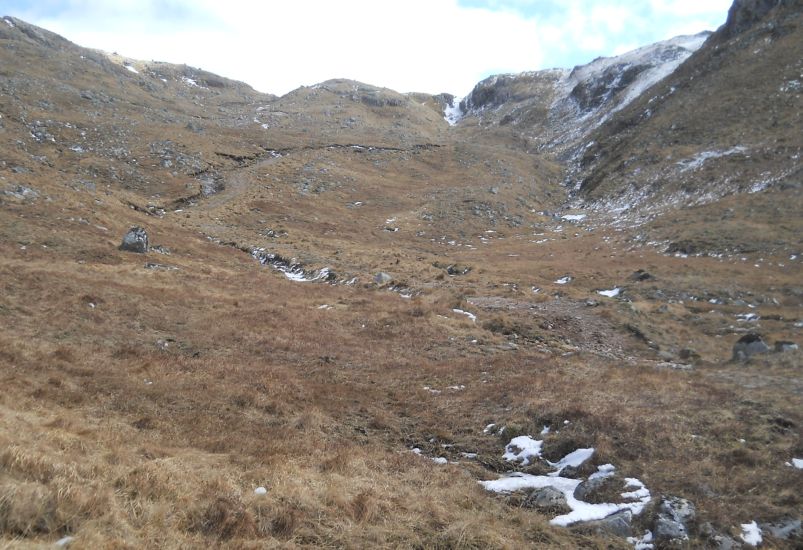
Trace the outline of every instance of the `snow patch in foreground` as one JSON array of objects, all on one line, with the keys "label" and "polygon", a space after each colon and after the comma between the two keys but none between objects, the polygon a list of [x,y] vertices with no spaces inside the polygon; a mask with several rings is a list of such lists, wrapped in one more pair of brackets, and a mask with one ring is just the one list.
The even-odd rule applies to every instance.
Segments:
[{"label": "snow patch in foreground", "polygon": [[573,280],[573,277],[569,276],[565,276],[561,278],[553,282],[556,284],[564,285],[567,284]]},{"label": "snow patch in foreground", "polygon": [[745,543],[755,547],[759,545],[762,541],[762,532],[757,523],[754,521],[747,524],[741,524],[742,531],[741,538]]},{"label": "snow patch in foreground", "polygon": [[525,489],[536,489],[550,487],[562,492],[566,498],[567,504],[572,511],[554,518],[549,522],[553,525],[566,527],[575,523],[599,520],[618,512],[626,510],[637,516],[641,513],[651,497],[649,492],[640,481],[634,478],[627,478],[627,487],[637,489],[630,492],[622,493],[622,499],[637,499],[631,502],[615,503],[590,503],[574,498],[575,489],[583,480],[558,477],[530,475],[516,472],[496,480],[484,481],[480,482],[486,490],[501,493],[508,493]]},{"label": "snow patch in foreground", "polygon": [[797,458],[793,458],[792,460],[792,464],[795,468],[799,469],[803,469],[803,459]]}]

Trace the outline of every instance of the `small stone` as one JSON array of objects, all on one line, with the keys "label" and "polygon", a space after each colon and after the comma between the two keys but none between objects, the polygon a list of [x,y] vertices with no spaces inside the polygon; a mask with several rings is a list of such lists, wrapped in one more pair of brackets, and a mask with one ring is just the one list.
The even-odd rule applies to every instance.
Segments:
[{"label": "small stone", "polygon": [[799,349],[798,344],[788,341],[776,341],[774,345],[774,351],[782,353],[787,352],[795,351]]},{"label": "small stone", "polygon": [[122,250],[137,253],[147,253],[149,249],[148,244],[148,235],[144,228],[134,226],[126,233],[119,248]]},{"label": "small stone", "polygon": [[547,486],[539,489],[533,490],[522,503],[522,507],[530,508],[534,508],[542,510],[549,510],[550,512],[559,514],[568,512],[571,510],[568,505],[566,497],[564,493],[552,487]]},{"label": "small stone", "polygon": [[681,360],[690,361],[696,361],[700,359],[700,355],[694,350],[690,348],[683,348],[678,352],[678,356]]},{"label": "small stone", "polygon": [[632,274],[629,278],[632,281],[641,282],[649,280],[654,279],[654,276],[644,270],[640,269]]}]

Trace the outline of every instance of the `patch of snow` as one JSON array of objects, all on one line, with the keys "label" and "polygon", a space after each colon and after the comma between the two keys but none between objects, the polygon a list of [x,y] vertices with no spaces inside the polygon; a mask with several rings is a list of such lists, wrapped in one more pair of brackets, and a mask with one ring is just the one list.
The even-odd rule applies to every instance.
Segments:
[{"label": "patch of snow", "polygon": [[255,488],[254,493],[257,495],[266,495],[268,491],[267,490],[265,487],[262,486]]},{"label": "patch of snow", "polygon": [[558,462],[554,463],[547,461],[550,465],[557,470],[549,475],[551,476],[557,476],[567,467],[572,467],[577,468],[589,459],[590,459],[596,449],[592,448],[581,448],[568,454]]},{"label": "patch of snow", "polygon": [[553,525],[567,526],[575,523],[602,519],[614,513],[624,510],[629,510],[632,514],[639,515],[650,499],[649,495],[634,502],[624,503],[604,503],[592,504],[574,498],[574,491],[583,480],[559,477],[545,476],[538,476],[516,472],[498,479],[480,482],[486,490],[505,493],[531,488],[535,489],[547,487],[552,487],[560,491],[565,495],[567,503],[572,512],[555,517],[549,522]]},{"label": "patch of snow", "polygon": [[431,460],[437,464],[447,464],[448,460],[446,458],[442,457],[435,457],[431,459]]},{"label": "patch of snow", "polygon": [[571,214],[567,215],[563,215],[561,219],[569,221],[580,221],[586,218],[588,216],[585,214]]},{"label": "patch of snow", "polygon": [[[58,547],[64,547],[69,545],[75,541],[75,537],[69,536],[65,536],[57,541],[55,544]],[[8,20],[5,21],[8,22]]]},{"label": "patch of snow", "polygon": [[564,285],[567,284],[573,280],[573,277],[569,276],[565,276],[553,282],[556,284]]},{"label": "patch of snow", "polygon": [[634,550],[651,550],[654,548],[653,541],[653,536],[652,532],[648,530],[641,538],[633,537],[628,537],[626,540],[634,546]]},{"label": "patch of snow", "polygon": [[803,459],[797,458],[793,458],[792,460],[792,464],[795,468],[799,469],[803,469]]},{"label": "patch of snow", "polygon": [[759,315],[758,315],[754,313],[744,313],[742,314],[737,314],[736,316],[739,321],[750,322],[754,322],[759,320],[760,319]]},{"label": "patch of snow", "polygon": [[540,435],[546,435],[550,433],[550,427],[545,425],[540,433]]},{"label": "patch of snow", "polygon": [[472,313],[459,309],[453,309],[452,311],[459,314],[465,315],[474,322],[476,322],[477,316]]},{"label": "patch of snow", "polygon": [[650,497],[650,493],[641,481],[635,478],[625,478],[627,488],[631,488],[636,490],[621,493],[621,497],[627,499],[642,499]]},{"label": "patch of snow", "polygon": [[745,543],[755,547],[759,545],[762,541],[762,532],[757,523],[754,521],[747,524],[741,524],[742,531],[741,538]]},{"label": "patch of snow", "polygon": [[139,74],[139,71],[132,65],[127,65],[127,64],[123,66],[131,72],[135,74]]},{"label": "patch of snow", "polygon": [[488,424],[483,430],[483,433],[486,434],[490,434],[496,426],[496,424],[494,423],[490,423],[492,424]]},{"label": "patch of snow", "polygon": [[681,161],[677,163],[682,173],[690,170],[696,170],[701,168],[707,160],[729,156],[742,153],[748,149],[740,145],[724,151],[704,151],[699,153],[694,157]]},{"label": "patch of snow", "polygon": [[596,472],[590,475],[588,479],[590,480],[607,478],[613,476],[615,472],[615,466],[610,464],[599,465]]},{"label": "patch of snow", "polygon": [[[15,27],[14,23],[8,18],[4,18],[5,23],[10,27],[13,28]],[[70,537],[66,537],[64,538],[68,538]]]},{"label": "patch of snow", "polygon": [[603,290],[596,292],[600,295],[612,298],[617,296],[621,293],[621,289],[617,287],[616,288],[609,290]]},{"label": "patch of snow", "polygon": [[204,88],[204,87],[199,85],[196,80],[193,79],[185,76],[181,76],[183,82],[184,81],[187,85],[191,87],[195,87]]},{"label": "patch of snow", "polygon": [[321,304],[323,305],[317,306],[317,309],[322,310],[327,310],[332,308],[332,306],[328,304]]},{"label": "patch of snow", "polygon": [[529,436],[524,435],[513,438],[506,447],[503,459],[510,462],[520,462],[524,466],[529,465],[532,458],[540,458],[543,441],[535,440]]},{"label": "patch of snow", "polygon": [[444,111],[444,118],[450,126],[457,124],[462,118],[464,113],[460,107],[460,104],[463,98],[453,98],[451,104],[447,105]]},{"label": "patch of snow", "polygon": [[462,452],[459,454],[465,458],[472,459],[477,458],[478,454],[477,453],[467,452]]}]

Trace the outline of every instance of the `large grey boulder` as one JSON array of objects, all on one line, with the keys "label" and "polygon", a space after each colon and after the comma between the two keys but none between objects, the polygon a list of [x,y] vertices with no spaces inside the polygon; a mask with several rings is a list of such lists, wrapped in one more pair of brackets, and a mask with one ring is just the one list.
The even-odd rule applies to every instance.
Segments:
[{"label": "large grey boulder", "polygon": [[374,277],[374,282],[379,285],[389,284],[393,279],[392,276],[387,273],[383,272],[378,272]]},{"label": "large grey boulder", "polygon": [[755,333],[749,333],[740,338],[733,347],[733,360],[744,361],[748,360],[752,356],[758,354],[766,353],[770,351],[770,347],[766,344],[760,335]]},{"label": "large grey boulder", "polygon": [[120,250],[138,253],[147,253],[149,249],[147,232],[141,227],[136,226],[129,229],[129,230],[125,235],[119,248]]}]

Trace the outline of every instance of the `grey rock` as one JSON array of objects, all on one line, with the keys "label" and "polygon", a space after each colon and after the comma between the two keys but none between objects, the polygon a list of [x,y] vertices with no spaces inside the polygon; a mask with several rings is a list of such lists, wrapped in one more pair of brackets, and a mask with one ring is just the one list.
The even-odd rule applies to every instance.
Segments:
[{"label": "grey rock", "polygon": [[566,497],[564,493],[552,487],[544,487],[531,492],[523,502],[522,506],[528,508],[534,508],[553,511],[560,510],[562,512],[571,510],[568,506]]},{"label": "grey rock", "polygon": [[13,197],[20,200],[33,199],[37,198],[40,195],[37,191],[31,188],[19,185],[17,185],[11,189],[3,191],[3,194]]},{"label": "grey rock", "polygon": [[799,348],[798,344],[788,341],[776,341],[774,345],[774,351],[783,353],[784,352],[789,352],[798,350]]},{"label": "grey rock", "polygon": [[655,520],[654,530],[654,534],[657,540],[668,541],[676,541],[688,539],[689,527],[690,523],[694,520],[696,513],[693,503],[685,499],[677,497],[664,497],[659,506],[659,510]]},{"label": "grey rock", "polygon": [[632,274],[629,278],[632,281],[641,282],[649,280],[654,279],[654,276],[644,270],[640,269]]},{"label": "grey rock", "polygon": [[204,174],[199,180],[201,184],[201,194],[206,197],[219,193],[225,188],[225,186],[222,180],[219,176],[211,174]]},{"label": "grey rock", "polygon": [[137,226],[131,228],[125,235],[119,248],[121,250],[138,253],[147,253],[149,249],[147,232],[142,228]]},{"label": "grey rock", "polygon": [[600,520],[583,522],[576,524],[576,529],[598,533],[610,534],[622,537],[628,537],[632,536],[632,531],[631,524],[632,514],[630,510],[622,510]]},{"label": "grey rock", "polygon": [[163,264],[149,262],[144,265],[145,269],[156,270],[163,270],[168,271],[177,270],[177,267]]},{"label": "grey rock", "polygon": [[601,488],[610,478],[594,478],[596,479],[591,479],[581,482],[575,489],[573,494],[574,498],[582,501],[586,501],[590,495]]},{"label": "grey rock", "polygon": [[786,518],[768,523],[760,524],[760,527],[763,532],[781,540],[786,540],[803,541],[803,529],[800,518]]},{"label": "grey rock", "polygon": [[703,539],[705,539],[707,543],[706,548],[711,548],[719,550],[735,550],[743,547],[742,543],[730,537],[730,536],[719,533],[715,527],[710,522],[706,522],[701,525],[699,529],[699,533]]},{"label": "grey rock", "polygon": [[376,284],[381,285],[387,284],[393,281],[393,277],[387,273],[383,272],[380,272],[375,275],[373,280]]},{"label": "grey rock", "polygon": [[11,169],[13,173],[18,174],[25,174],[30,172],[30,170],[22,166],[13,166]]},{"label": "grey rock", "polygon": [[678,357],[682,360],[691,361],[695,361],[700,359],[700,355],[693,349],[689,348],[682,348],[678,353]]},{"label": "grey rock", "polygon": [[733,347],[733,360],[745,361],[754,355],[759,354],[766,353],[771,350],[759,334],[754,333],[750,333],[741,337]]}]

